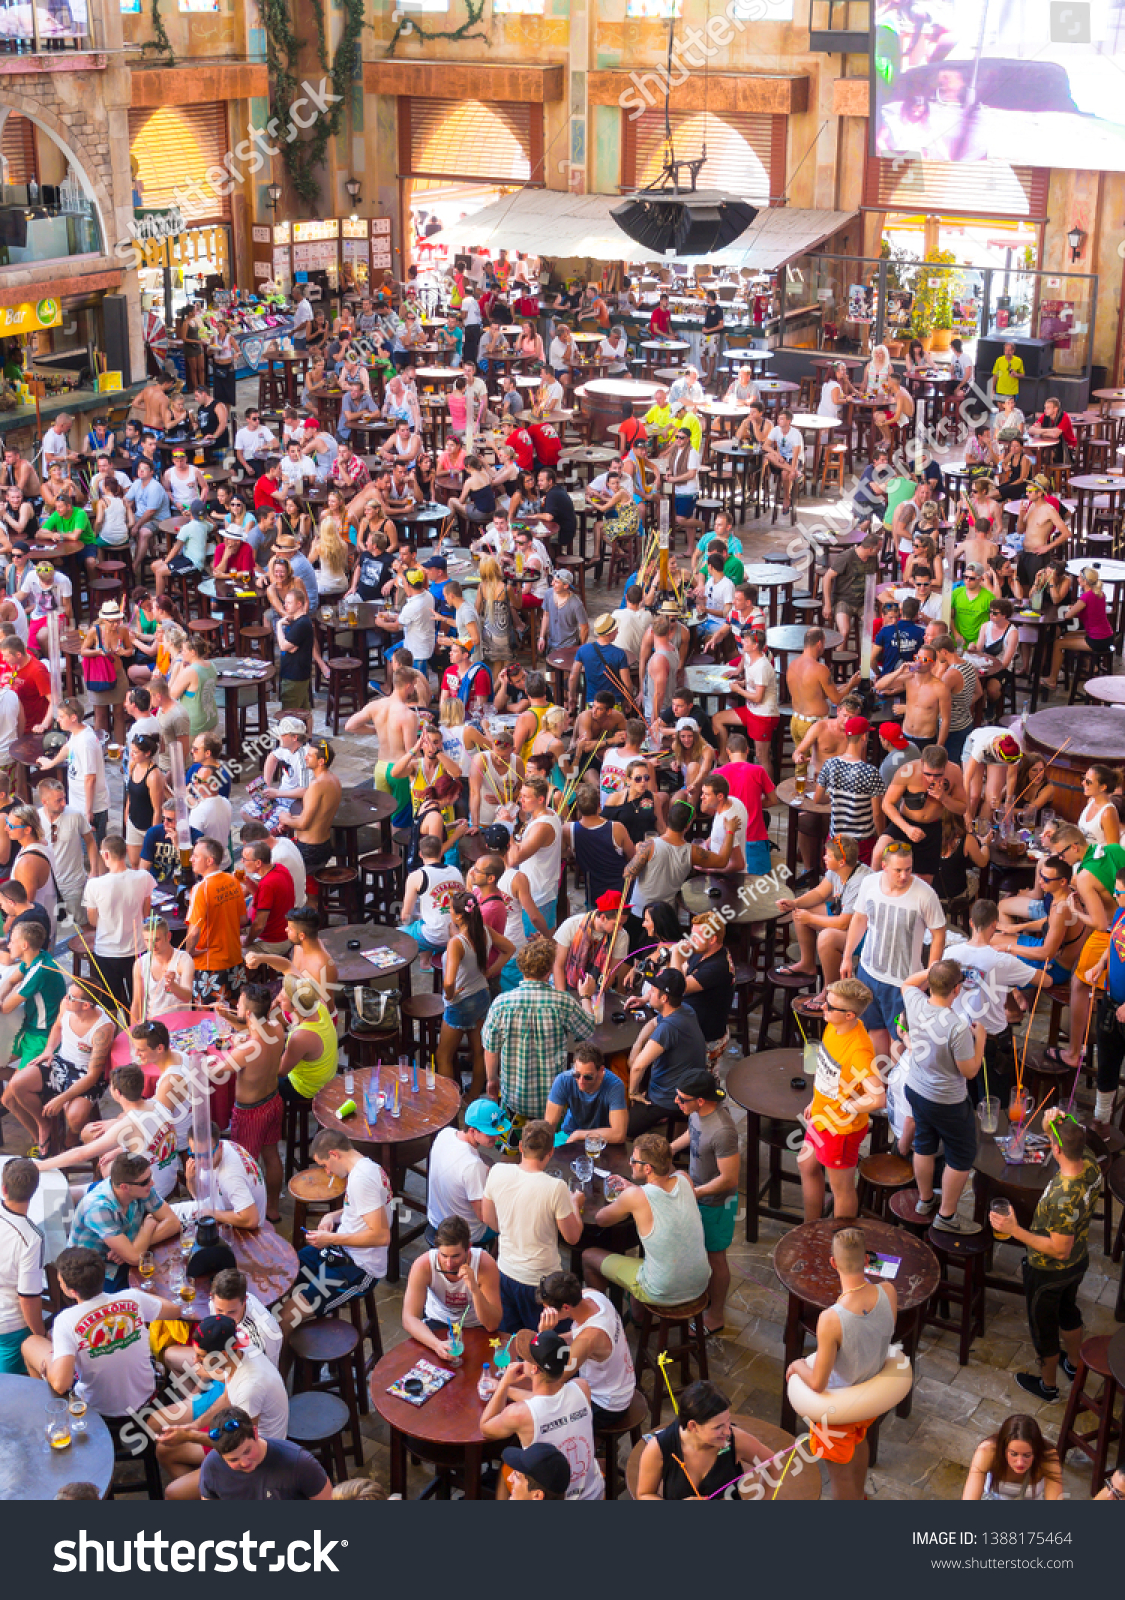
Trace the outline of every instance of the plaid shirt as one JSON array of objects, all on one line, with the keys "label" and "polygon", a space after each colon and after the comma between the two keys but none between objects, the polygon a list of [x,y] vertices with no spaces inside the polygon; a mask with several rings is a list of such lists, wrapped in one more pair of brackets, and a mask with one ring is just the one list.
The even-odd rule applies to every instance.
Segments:
[{"label": "plaid shirt", "polygon": [[370,475],[368,467],[361,457],[353,454],[346,463],[336,459],[332,465],[330,475],[333,482],[346,484],[350,486],[361,487],[370,482]]},{"label": "plaid shirt", "polygon": [[72,1221],[69,1242],[71,1246],[91,1249],[104,1258],[108,1258],[108,1239],[120,1233],[130,1239],[135,1237],[146,1215],[160,1211],[164,1203],[153,1191],[146,1198],[135,1200],[123,1209],[108,1178],[90,1188],[78,1203]]},{"label": "plaid shirt", "polygon": [[551,1085],[567,1064],[568,1039],[577,1042],[588,1039],[595,1029],[593,1019],[574,995],[559,991],[550,984],[524,978],[517,989],[500,995],[490,1008],[482,1029],[483,1049],[500,1054],[500,1099],[507,1110],[532,1120],[544,1117]]}]

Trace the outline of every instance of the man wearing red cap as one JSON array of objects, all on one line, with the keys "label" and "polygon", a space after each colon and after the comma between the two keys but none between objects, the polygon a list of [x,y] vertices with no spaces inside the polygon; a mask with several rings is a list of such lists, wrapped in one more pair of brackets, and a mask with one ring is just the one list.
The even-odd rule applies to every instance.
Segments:
[{"label": "man wearing red cap", "polygon": [[600,895],[593,912],[570,917],[557,927],[554,936],[556,949],[553,973],[554,987],[561,991],[579,992],[579,987],[587,978],[593,978],[600,988],[608,966],[610,974],[608,982],[618,985],[631,969],[618,965],[627,957],[629,941],[619,914],[623,898],[621,891],[613,890]]},{"label": "man wearing red cap", "polygon": [[814,798],[820,804],[831,799],[831,830],[834,835],[847,834],[857,839],[861,861],[870,863],[876,839],[882,829],[882,798],[885,786],[878,770],[866,761],[865,756],[870,725],[865,717],[854,716],[848,719],[844,730],[847,740],[844,754],[829,759],[819,773]]},{"label": "man wearing red cap", "polygon": [[987,818],[1005,803],[1010,804],[1015,792],[1021,748],[1015,737],[1005,727],[989,725],[974,729],[965,740],[962,755],[962,766],[969,799],[968,815],[971,819],[979,814]]},{"label": "man wearing red cap", "polygon": [[919,747],[907,738],[899,724],[895,722],[884,722],[879,727],[878,732],[881,745],[887,754],[879,769],[880,775],[889,787],[902,764],[920,759],[921,753]]}]

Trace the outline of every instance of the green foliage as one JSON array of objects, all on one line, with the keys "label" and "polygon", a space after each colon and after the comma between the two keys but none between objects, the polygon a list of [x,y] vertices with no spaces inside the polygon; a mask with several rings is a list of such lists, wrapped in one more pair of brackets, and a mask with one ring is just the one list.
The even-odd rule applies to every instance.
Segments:
[{"label": "green foliage", "polygon": [[466,20],[454,30],[426,28],[414,14],[399,21],[386,50],[387,58],[393,56],[400,38],[417,36],[420,40],[460,41],[471,39],[479,39],[489,42],[489,33],[484,30],[478,30],[486,8],[486,0],[466,0]]},{"label": "green foliage", "polygon": [[169,64],[174,64],[175,60],[174,52],[161,13],[160,0],[152,0],[152,23],[155,39],[144,41],[140,46],[141,51],[156,51],[166,55]]},{"label": "green foliage", "polygon": [[930,250],[914,271],[912,318],[912,334],[921,339],[927,338],[937,329],[950,329],[952,325],[952,304],[960,274],[956,270],[956,257],[952,251]]},{"label": "green foliage", "polygon": [[299,85],[295,67],[301,43],[292,27],[288,0],[259,0],[259,9],[266,40],[266,54],[271,83],[271,111],[280,132],[282,156],[294,193],[303,205],[312,209],[321,197],[318,171],[325,163],[329,141],[340,131],[356,75],[361,69],[361,40],[364,24],[364,0],[344,0],[344,23],[339,43],[330,65],[328,57],[326,25],[322,0],[311,0],[317,33],[319,60],[329,74],[331,93],[340,97],[323,116],[317,118],[306,138],[286,140],[285,133],[291,122],[290,109]]}]

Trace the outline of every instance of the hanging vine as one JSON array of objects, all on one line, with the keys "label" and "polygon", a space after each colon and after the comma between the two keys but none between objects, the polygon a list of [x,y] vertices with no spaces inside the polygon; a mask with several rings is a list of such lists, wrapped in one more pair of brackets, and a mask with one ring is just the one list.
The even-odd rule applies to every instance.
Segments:
[{"label": "hanging vine", "polygon": [[175,63],[174,51],[161,14],[160,0],[152,0],[152,23],[154,39],[144,41],[140,46],[141,51],[156,51],[166,55],[170,65]]},{"label": "hanging vine", "polygon": [[483,18],[487,0],[466,0],[467,19],[455,30],[429,29],[413,15],[403,18],[397,25],[386,50],[387,57],[393,56],[400,38],[416,36],[422,40],[435,40],[446,42],[480,39],[489,42],[491,38],[486,30],[476,31]]},{"label": "hanging vine", "polygon": [[327,71],[329,66],[327,51],[326,29],[323,0],[312,0],[312,7],[317,31],[318,43],[318,58],[321,66]]}]

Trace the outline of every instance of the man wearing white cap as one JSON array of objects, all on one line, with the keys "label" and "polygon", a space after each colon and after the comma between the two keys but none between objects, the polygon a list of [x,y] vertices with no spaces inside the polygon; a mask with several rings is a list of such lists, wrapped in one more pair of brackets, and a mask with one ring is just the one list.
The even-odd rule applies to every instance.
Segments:
[{"label": "man wearing white cap", "polygon": [[266,786],[264,793],[266,798],[277,800],[290,812],[299,807],[304,792],[308,785],[309,775],[304,755],[307,738],[304,722],[299,718],[286,715],[277,724],[278,743],[265,759],[263,775]]}]

